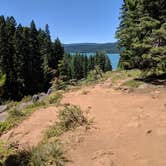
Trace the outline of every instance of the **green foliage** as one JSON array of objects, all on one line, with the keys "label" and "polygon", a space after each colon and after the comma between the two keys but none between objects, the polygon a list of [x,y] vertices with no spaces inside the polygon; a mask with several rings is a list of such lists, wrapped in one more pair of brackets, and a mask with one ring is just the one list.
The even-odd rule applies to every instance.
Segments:
[{"label": "green foliage", "polygon": [[6,81],[6,75],[1,73],[0,71],[0,88],[3,87]]},{"label": "green foliage", "polygon": [[28,148],[30,149],[17,150],[12,148],[8,145],[3,144],[5,143],[0,143],[0,164],[7,166],[17,165],[18,166],[46,166],[51,165],[60,166],[64,166],[67,161],[68,161],[66,158],[59,142],[53,142],[51,143],[47,142],[43,144],[40,144],[36,147]]},{"label": "green foliage", "polygon": [[5,131],[6,131],[12,127],[13,127],[13,123],[12,125],[9,121],[4,121],[6,122],[0,122],[0,135]]},{"label": "green foliage", "polygon": [[50,82],[54,76],[52,71],[56,71],[55,73],[57,77],[59,76],[58,65],[60,61],[63,58],[64,50],[59,39],[55,40],[55,42],[51,42],[51,39],[48,26],[47,24],[45,30],[37,29],[34,21],[31,22],[30,27],[24,27],[20,24],[16,27],[16,22],[13,17],[9,17],[5,18],[4,16],[0,16],[0,94],[3,99],[8,99],[19,100],[26,95],[31,95],[42,91],[46,91],[50,85]]},{"label": "green foliage", "polygon": [[3,74],[1,71],[0,74],[0,97],[3,96],[4,92],[4,87],[6,80],[6,74]]},{"label": "green foliage", "polygon": [[95,66],[95,69],[90,71],[88,74],[87,79],[86,81],[89,82],[93,82],[98,80],[102,78],[103,76],[103,72],[100,68],[99,66]]},{"label": "green foliage", "polygon": [[163,74],[166,70],[166,37],[165,39],[166,33],[166,5],[165,0],[140,0],[142,1],[134,0],[125,0],[121,10],[122,12],[121,19],[121,23],[117,32],[117,37],[119,40],[119,46],[121,49],[121,57],[119,65],[120,69],[128,69],[139,68],[144,72],[144,76],[153,75],[158,75]]},{"label": "green foliage", "polygon": [[28,161],[28,165],[31,166],[45,166],[49,165],[64,166],[67,161],[66,156],[65,158],[64,153],[59,144],[60,143],[55,142],[53,143],[48,143],[39,145],[35,148],[33,148],[30,152],[30,160]]},{"label": "green foliage", "polygon": [[53,92],[55,93],[51,93],[48,98],[50,99],[48,99],[50,104],[59,104],[60,101],[62,97],[62,94],[59,92]]},{"label": "green foliage", "polygon": [[88,55],[78,53],[74,55],[66,54],[65,53],[64,57],[59,66],[60,74],[60,78],[64,80],[65,81],[73,80],[73,79],[77,81],[78,80],[80,80],[84,78],[87,78],[88,73],[92,70],[95,70],[95,67],[98,66],[104,72],[111,71],[112,69],[111,63],[108,57],[105,52],[98,52],[94,55],[86,56]]},{"label": "green foliage", "polygon": [[130,80],[125,82],[121,85],[124,86],[125,86],[133,88],[138,88],[141,84],[142,86],[143,82],[135,80]]},{"label": "green foliage", "polygon": [[15,108],[12,110],[10,110],[9,115],[10,120],[11,118],[15,119],[20,118],[24,116],[25,116],[24,112],[21,111]]},{"label": "green foliage", "polygon": [[50,138],[52,137],[59,136],[65,132],[66,131],[74,129],[80,126],[87,125],[88,125],[88,121],[87,119],[84,115],[80,107],[76,106],[64,106],[66,107],[62,110],[60,110],[58,116],[59,122],[56,123],[52,126],[46,131],[46,138]]},{"label": "green foliage", "polygon": [[83,113],[80,108],[81,107],[75,106],[67,106],[62,110],[60,111],[58,117],[60,121],[60,124],[64,130],[68,130],[73,129],[79,126],[81,126],[87,123],[87,119],[84,117]]},{"label": "green foliage", "polygon": [[1,141],[0,142],[0,164],[1,166],[4,165],[5,161],[7,158],[9,156],[13,154],[14,154],[14,149],[10,147],[12,146],[8,145],[5,143]]},{"label": "green foliage", "polygon": [[141,71],[136,69],[134,70],[124,70],[116,71],[112,72],[110,76],[112,80],[113,83],[116,83],[117,81],[124,80],[130,78],[139,78],[141,75]]}]

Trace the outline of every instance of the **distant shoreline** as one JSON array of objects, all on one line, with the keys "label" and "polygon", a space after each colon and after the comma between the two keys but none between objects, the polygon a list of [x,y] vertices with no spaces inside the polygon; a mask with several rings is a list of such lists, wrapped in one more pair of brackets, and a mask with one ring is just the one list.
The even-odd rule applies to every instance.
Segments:
[{"label": "distant shoreline", "polygon": [[63,44],[64,48],[67,53],[74,53],[78,52],[83,53],[94,53],[98,51],[105,51],[106,53],[115,54],[119,54],[118,44],[117,42],[115,43],[83,43],[67,44]]},{"label": "distant shoreline", "polygon": [[[97,53],[95,52],[66,52],[72,55],[73,54],[74,55],[78,53],[84,55],[95,55]],[[119,55],[119,53],[112,53],[106,52],[106,54],[118,55],[117,54]]]}]

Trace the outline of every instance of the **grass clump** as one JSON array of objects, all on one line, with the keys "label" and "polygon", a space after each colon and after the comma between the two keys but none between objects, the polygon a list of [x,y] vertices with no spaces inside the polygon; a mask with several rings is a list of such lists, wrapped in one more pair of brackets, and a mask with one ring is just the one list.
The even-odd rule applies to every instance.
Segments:
[{"label": "grass clump", "polygon": [[8,145],[5,143],[1,141],[0,142],[0,166],[3,166],[5,162],[5,161],[7,158],[9,156],[15,153],[14,152],[15,150],[9,145]]},{"label": "grass clump", "polygon": [[60,101],[62,97],[62,94],[59,92],[54,92],[50,94],[48,98],[50,104],[59,104]]},{"label": "grass clump", "polygon": [[46,132],[46,138],[50,138],[52,137],[59,136],[65,132],[76,128],[80,126],[87,125],[88,125],[88,121],[86,117],[84,115],[81,109],[77,106],[69,105],[70,106],[65,106],[65,108],[59,111],[58,117],[59,121],[49,128]]},{"label": "grass clump", "polygon": [[103,76],[103,72],[98,65],[97,67],[96,65],[95,69],[89,72],[87,77],[86,82],[94,82],[100,80]]},{"label": "grass clump", "polygon": [[107,76],[105,77],[110,77],[111,78],[113,83],[115,83],[119,81],[124,80],[130,78],[134,78],[132,79],[139,78],[141,76],[141,72],[142,71],[138,70],[134,69],[136,70],[120,70],[109,72],[105,74]]},{"label": "grass clump", "polygon": [[64,166],[64,165],[67,161],[66,157],[64,156],[64,152],[61,148],[60,144],[57,142],[53,142],[55,143],[48,143],[39,145],[38,147],[31,150],[29,164],[31,166],[46,166],[51,165],[60,166]]},{"label": "grass clump", "polygon": [[0,145],[0,152],[2,152],[2,154],[0,154],[0,159],[1,165],[10,166],[46,166],[50,165],[59,166],[64,166],[67,161],[67,159],[66,158],[59,142],[50,142],[52,143],[46,142],[48,143],[40,144],[36,147],[31,148],[22,150],[17,150],[13,151],[4,147],[2,150]]},{"label": "grass clump", "polygon": [[135,80],[130,80],[125,82],[121,85],[124,86],[125,86],[133,88],[138,88],[141,84],[142,86],[143,82]]}]

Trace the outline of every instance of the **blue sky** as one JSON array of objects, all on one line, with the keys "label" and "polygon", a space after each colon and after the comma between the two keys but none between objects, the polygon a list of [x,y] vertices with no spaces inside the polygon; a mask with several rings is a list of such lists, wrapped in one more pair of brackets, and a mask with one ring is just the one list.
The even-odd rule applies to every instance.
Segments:
[{"label": "blue sky", "polygon": [[77,43],[86,42],[91,43],[89,42],[97,43],[112,42],[116,41],[115,36],[115,31],[119,24],[119,18],[120,8],[122,4],[122,0],[2,0],[0,7],[0,15],[9,16],[14,16],[17,22],[25,26],[29,25],[32,19],[34,19],[37,26],[38,27],[44,28],[46,23],[48,23],[50,28],[52,39],[54,39],[58,36],[63,43]]}]

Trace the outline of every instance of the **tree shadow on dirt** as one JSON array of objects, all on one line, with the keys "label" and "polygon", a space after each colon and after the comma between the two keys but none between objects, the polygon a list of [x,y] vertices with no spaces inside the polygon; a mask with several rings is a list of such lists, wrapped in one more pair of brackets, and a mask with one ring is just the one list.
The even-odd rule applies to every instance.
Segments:
[{"label": "tree shadow on dirt", "polygon": [[161,86],[166,86],[166,73],[163,74],[158,76],[156,76],[152,75],[145,78],[137,79],[136,80],[144,82],[149,84]]},{"label": "tree shadow on dirt", "polygon": [[28,163],[30,158],[30,154],[31,155],[28,151],[24,150],[22,151],[21,151],[16,154],[15,154],[8,156],[8,157],[5,162],[5,166],[24,166],[28,165]]}]

